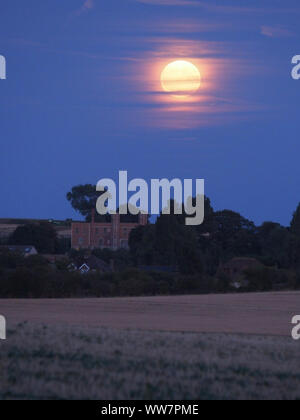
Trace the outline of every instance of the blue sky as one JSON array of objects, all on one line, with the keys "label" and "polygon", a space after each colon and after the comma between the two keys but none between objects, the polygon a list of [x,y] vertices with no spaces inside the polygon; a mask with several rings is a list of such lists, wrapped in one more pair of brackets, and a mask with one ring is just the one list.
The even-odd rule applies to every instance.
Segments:
[{"label": "blue sky", "polygon": [[[207,192],[215,209],[230,208],[259,223],[270,219],[287,225],[300,199],[299,185],[300,173],[299,112],[300,82],[291,78],[291,58],[300,52],[300,5],[298,0],[231,1],[185,0],[11,0],[0,5],[0,53],[7,59],[7,81],[0,80],[0,171],[1,217],[24,217],[57,218],[76,217],[65,197],[71,186],[81,183],[95,183],[101,178],[116,178],[119,170],[128,170],[130,178],[205,178]],[[166,64],[177,59],[191,60],[199,69],[203,79],[202,87],[190,101],[179,103],[161,91],[160,73]]]}]

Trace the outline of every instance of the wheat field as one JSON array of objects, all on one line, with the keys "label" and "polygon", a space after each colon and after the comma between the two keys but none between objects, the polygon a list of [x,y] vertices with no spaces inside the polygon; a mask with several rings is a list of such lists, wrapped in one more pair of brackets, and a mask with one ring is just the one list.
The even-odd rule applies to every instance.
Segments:
[{"label": "wheat field", "polygon": [[9,340],[1,343],[0,362],[1,375],[0,382],[0,399],[59,399],[118,400],[156,399],[165,400],[184,399],[209,400],[300,399],[300,377],[299,344],[287,338],[237,335],[120,330],[97,328],[31,326],[24,322],[9,331]]},{"label": "wheat field", "polygon": [[8,328],[6,341],[0,340],[0,399],[62,399],[123,400],[149,399],[174,400],[178,399],[189,400],[257,399],[292,400],[300,399],[300,383],[299,342],[291,339],[291,319],[299,310],[299,292],[262,294],[141,298],[26,301],[0,301],[0,312],[7,317]]}]

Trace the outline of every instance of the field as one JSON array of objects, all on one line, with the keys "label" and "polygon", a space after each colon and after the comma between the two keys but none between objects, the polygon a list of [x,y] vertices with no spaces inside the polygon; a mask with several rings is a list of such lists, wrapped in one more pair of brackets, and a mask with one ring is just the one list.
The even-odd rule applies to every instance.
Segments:
[{"label": "field", "polygon": [[8,321],[8,336],[6,341],[0,341],[0,399],[184,399],[300,399],[300,383],[299,342],[291,340],[291,317],[299,312],[299,293],[272,293],[270,294],[164,297],[151,298],[96,299],[61,301],[0,301],[0,313],[6,316]]}]

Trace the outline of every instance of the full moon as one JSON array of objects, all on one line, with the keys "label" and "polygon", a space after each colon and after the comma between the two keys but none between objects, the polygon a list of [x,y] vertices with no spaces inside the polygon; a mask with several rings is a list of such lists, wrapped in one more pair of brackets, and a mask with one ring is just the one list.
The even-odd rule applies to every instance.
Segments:
[{"label": "full moon", "polygon": [[164,91],[171,93],[176,96],[187,96],[196,92],[200,88],[201,82],[201,76],[199,71],[197,67],[193,64],[187,61],[180,60],[168,64],[164,69],[161,74],[161,84]]}]

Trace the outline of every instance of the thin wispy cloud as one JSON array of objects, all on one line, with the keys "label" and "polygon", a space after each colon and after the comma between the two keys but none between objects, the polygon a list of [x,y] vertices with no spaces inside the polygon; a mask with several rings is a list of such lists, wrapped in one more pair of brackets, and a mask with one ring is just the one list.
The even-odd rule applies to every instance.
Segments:
[{"label": "thin wispy cloud", "polygon": [[78,16],[88,12],[95,8],[95,0],[85,0],[81,7],[74,12],[74,14]]},{"label": "thin wispy cloud", "polygon": [[189,5],[198,6],[199,4],[200,3],[196,1],[198,0],[136,0],[141,3],[157,5],[174,6],[184,6]]},{"label": "thin wispy cloud", "polygon": [[[264,64],[246,54],[241,56],[241,51],[239,47],[228,41],[221,42],[185,39],[180,37],[174,38],[156,36],[139,39],[146,48],[140,54],[141,62],[125,63],[122,72],[124,76],[123,81],[129,94],[123,96],[127,106],[129,96],[134,101],[131,105],[139,115],[139,124],[148,126],[176,130],[190,127],[197,128],[231,121],[244,120],[254,118],[268,108],[257,101],[257,103],[240,91],[240,83],[248,79],[265,73],[265,69],[260,67]],[[201,76],[201,89],[189,97],[181,99],[175,98],[168,92],[163,91],[161,84],[161,72],[167,64],[179,58],[189,61],[199,69]],[[120,104],[120,99],[117,95],[116,99]],[[135,49],[134,54],[138,54]]]},{"label": "thin wispy cloud", "polygon": [[228,4],[224,4],[215,3],[211,0],[207,1],[203,0],[136,0],[137,2],[151,5],[168,6],[190,6],[199,7],[207,10],[211,12],[220,13],[264,13],[268,12],[277,13],[300,13],[300,8],[295,8],[291,9],[284,6],[282,8],[278,7],[250,7]]},{"label": "thin wispy cloud", "polygon": [[291,31],[284,27],[280,26],[271,26],[265,25],[261,27],[261,34],[267,37],[272,38],[277,38],[288,37],[293,36],[293,33]]}]

